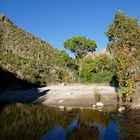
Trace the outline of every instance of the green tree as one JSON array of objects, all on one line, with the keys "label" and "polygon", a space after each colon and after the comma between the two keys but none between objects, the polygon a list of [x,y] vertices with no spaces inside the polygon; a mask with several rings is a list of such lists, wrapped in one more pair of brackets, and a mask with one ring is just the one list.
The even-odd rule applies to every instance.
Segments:
[{"label": "green tree", "polygon": [[140,27],[139,27],[137,19],[127,16],[121,12],[117,12],[112,23],[111,23],[106,32],[106,34],[109,40],[108,47],[108,48],[110,51],[114,56],[117,61],[118,69],[118,73],[117,73],[119,81],[119,85],[123,92],[121,92],[121,97],[128,97],[125,99],[132,100],[134,93],[134,91],[140,92],[136,88],[137,83],[139,82],[140,85],[140,82],[140,57]]},{"label": "green tree", "polygon": [[80,74],[81,79],[83,82],[92,83],[109,83],[111,82],[113,78],[116,73],[117,68],[116,67],[116,63],[114,59],[114,58],[104,55],[102,55],[98,57],[93,61],[91,57],[84,58],[83,63],[83,67],[81,71],[81,76]]},{"label": "green tree", "polygon": [[80,77],[82,68],[83,66],[82,67],[83,63],[82,65],[83,62],[82,61],[83,57],[87,55],[89,51],[90,52],[91,52],[95,51],[97,46],[96,47],[96,42],[94,40],[88,39],[85,37],[79,36],[75,36],[73,37],[72,37],[68,39],[64,42],[64,46],[65,48],[70,50],[70,51],[74,53],[76,58],[79,58],[78,62],[79,64],[78,75],[78,79],[80,82]]},{"label": "green tree", "polygon": [[80,58],[80,59],[84,57],[86,55],[87,55],[88,52],[92,52],[95,51],[95,50],[97,46],[96,47],[96,42],[94,40],[88,39],[85,37],[80,36],[76,36],[71,38],[70,38],[65,41],[64,43],[64,47],[67,49],[68,49],[75,54],[76,58]]}]

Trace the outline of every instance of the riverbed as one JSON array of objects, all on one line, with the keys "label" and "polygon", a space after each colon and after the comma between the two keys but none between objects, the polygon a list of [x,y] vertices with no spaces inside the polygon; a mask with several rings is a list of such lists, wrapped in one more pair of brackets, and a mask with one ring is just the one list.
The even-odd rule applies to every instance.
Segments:
[{"label": "riverbed", "polygon": [[4,102],[25,103],[38,104],[42,104],[46,106],[62,107],[66,107],[85,108],[91,108],[96,105],[97,102],[102,102],[105,108],[110,106],[116,108],[118,104],[118,102],[117,93],[115,88],[107,85],[101,85],[97,84],[87,85],[80,84],[80,85],[75,84],[73,85],[52,85],[40,88],[34,88],[26,90],[9,91],[5,91],[4,93],[0,95],[0,101]]}]

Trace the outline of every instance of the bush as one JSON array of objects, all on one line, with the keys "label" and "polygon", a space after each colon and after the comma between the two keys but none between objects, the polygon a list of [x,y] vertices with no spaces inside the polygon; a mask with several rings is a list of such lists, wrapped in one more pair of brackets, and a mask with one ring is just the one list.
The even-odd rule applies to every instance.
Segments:
[{"label": "bush", "polygon": [[88,58],[84,60],[82,65],[82,69],[80,73],[80,77],[82,82],[95,83],[110,83],[110,82],[113,78],[116,73],[117,67],[116,68],[116,63],[114,59],[107,56],[105,55],[103,55],[99,57],[94,60],[93,60],[90,58]]}]

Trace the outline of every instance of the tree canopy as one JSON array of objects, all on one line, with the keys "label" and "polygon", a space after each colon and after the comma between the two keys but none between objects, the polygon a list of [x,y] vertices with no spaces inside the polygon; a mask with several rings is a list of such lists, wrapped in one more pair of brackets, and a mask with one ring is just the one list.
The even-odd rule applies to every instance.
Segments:
[{"label": "tree canopy", "polygon": [[117,61],[118,65],[118,73],[119,83],[121,91],[121,95],[125,95],[125,97],[129,97],[126,99],[135,98],[132,96],[136,95],[134,93],[135,90],[138,94],[139,91],[137,87],[140,85],[140,40],[140,27],[139,27],[137,19],[127,16],[121,12],[117,12],[112,23],[111,23],[106,32],[106,36],[107,35],[109,40],[108,47],[108,48],[112,54],[113,54]]},{"label": "tree canopy", "polygon": [[78,36],[74,36],[76,37],[72,37],[68,39],[64,42],[64,46],[67,50],[68,49],[75,54],[76,58],[82,58],[86,55],[87,55],[88,52],[92,52],[95,51],[95,50],[97,46],[96,47],[96,42],[93,40],[85,38],[87,37]]}]

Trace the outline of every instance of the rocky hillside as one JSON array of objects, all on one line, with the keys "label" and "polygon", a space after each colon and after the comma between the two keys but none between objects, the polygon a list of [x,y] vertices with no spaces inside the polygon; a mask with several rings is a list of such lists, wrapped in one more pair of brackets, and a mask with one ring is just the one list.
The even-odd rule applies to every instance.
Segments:
[{"label": "rocky hillside", "polygon": [[99,50],[101,51],[90,53],[83,58],[86,58],[91,57],[92,59],[93,60],[94,60],[99,57],[102,56],[107,55],[105,56],[110,56],[111,55],[107,50],[107,48],[102,48],[104,49]]},{"label": "rocky hillside", "polygon": [[36,83],[39,85],[43,86],[47,84],[47,83],[56,82],[62,82],[64,79],[64,73],[66,76],[67,70],[68,60],[72,59],[63,51],[58,50],[54,48],[50,45],[44,41],[25,31],[21,29],[15,25],[5,16],[1,14],[0,15],[0,67],[4,70],[8,71],[15,74],[17,78],[25,80],[32,83]]}]

